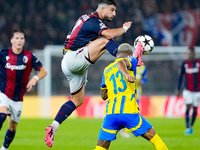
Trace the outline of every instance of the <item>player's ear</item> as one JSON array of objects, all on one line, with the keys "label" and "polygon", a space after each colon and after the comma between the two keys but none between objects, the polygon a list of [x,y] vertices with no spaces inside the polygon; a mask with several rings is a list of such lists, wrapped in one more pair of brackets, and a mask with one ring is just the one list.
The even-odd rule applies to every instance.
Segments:
[{"label": "player's ear", "polygon": [[12,43],[13,39],[13,38],[11,38],[10,41],[11,45],[13,42]]}]

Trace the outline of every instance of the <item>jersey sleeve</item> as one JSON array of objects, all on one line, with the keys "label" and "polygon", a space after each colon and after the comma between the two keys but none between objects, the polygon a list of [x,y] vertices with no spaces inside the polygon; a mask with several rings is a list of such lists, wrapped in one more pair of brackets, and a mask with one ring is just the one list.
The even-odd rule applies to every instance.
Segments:
[{"label": "jersey sleeve", "polygon": [[178,82],[178,84],[177,89],[180,90],[183,78],[183,76],[185,71],[184,64],[186,63],[183,62],[179,71]]},{"label": "jersey sleeve", "polygon": [[89,19],[86,23],[86,26],[91,28],[88,28],[93,32],[98,33],[96,34],[101,35],[102,31],[106,30],[109,28],[99,19],[95,18],[93,18]]},{"label": "jersey sleeve", "polygon": [[101,89],[107,89],[105,82],[105,77],[104,73],[103,73],[101,85]]},{"label": "jersey sleeve", "polygon": [[42,64],[33,53],[32,56],[32,67],[37,71],[41,70],[40,69],[43,65]]}]

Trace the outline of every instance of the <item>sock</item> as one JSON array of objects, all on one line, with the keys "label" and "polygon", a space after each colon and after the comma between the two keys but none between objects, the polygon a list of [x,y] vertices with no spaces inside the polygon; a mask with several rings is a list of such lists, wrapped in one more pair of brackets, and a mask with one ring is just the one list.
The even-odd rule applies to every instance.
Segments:
[{"label": "sock", "polygon": [[100,146],[95,146],[97,147],[93,150],[108,150]]},{"label": "sock", "polygon": [[189,125],[189,111],[186,111],[185,115],[186,127],[187,128],[191,127]]},{"label": "sock", "polygon": [[68,116],[72,115],[71,114],[76,108],[75,104],[74,104],[71,100],[67,102],[62,105],[54,120],[58,122],[60,125]]},{"label": "sock", "polygon": [[12,141],[13,141],[16,131],[12,132],[8,129],[5,135],[5,137],[3,145],[5,148],[8,148]]},{"label": "sock", "polygon": [[192,127],[196,119],[197,114],[198,113],[193,111],[191,124]]},{"label": "sock", "polygon": [[0,113],[0,131],[1,129],[3,124],[6,119],[7,115],[8,114],[2,113]]},{"label": "sock", "polygon": [[109,53],[115,57],[116,57],[116,55],[118,52],[118,48],[119,44],[112,40],[110,40],[106,45],[106,49],[107,49]]},{"label": "sock", "polygon": [[164,143],[158,135],[156,132],[155,136],[149,141],[156,147],[157,150],[168,150],[168,149]]}]

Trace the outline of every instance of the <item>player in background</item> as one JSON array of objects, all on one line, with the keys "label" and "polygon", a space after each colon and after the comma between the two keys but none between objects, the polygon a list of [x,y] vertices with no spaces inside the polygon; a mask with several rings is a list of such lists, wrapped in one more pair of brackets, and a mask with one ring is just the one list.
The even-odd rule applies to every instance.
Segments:
[{"label": "player in background", "polygon": [[[7,150],[9,146],[13,140],[15,135],[17,126],[20,120],[23,102],[23,97],[26,91],[29,92],[36,84],[40,79],[44,78],[47,74],[46,70],[41,63],[34,54],[28,51],[23,49],[25,42],[25,33],[22,29],[17,29],[12,32],[11,38],[11,42],[12,46],[8,49],[1,49],[0,52],[0,130],[2,126],[8,115],[8,128],[6,132],[4,142],[0,150]],[[30,74],[33,68],[37,71],[40,72],[29,80]]]},{"label": "player in background", "polygon": [[[140,66],[137,66],[136,73],[136,81],[137,97],[137,101],[139,107],[139,102],[142,95],[142,85],[146,83],[147,81],[147,69],[145,65],[144,64]],[[130,138],[131,137],[130,132],[127,128],[125,128],[121,130],[120,133],[121,137],[128,138]]]},{"label": "player in background", "polygon": [[[125,33],[131,26],[131,22],[125,22],[122,27],[114,29],[109,29],[102,21],[112,21],[113,17],[115,17],[116,13],[116,4],[114,0],[100,0],[97,9],[93,13],[83,15],[77,20],[72,29],[68,34],[65,41],[65,46],[63,50],[64,57],[63,57],[61,65],[62,66],[62,70],[69,82],[71,96],[71,100],[68,101],[62,105],[51,125],[46,127],[46,131],[45,142],[48,147],[52,147],[55,134],[59,126],[67,117],[71,115],[72,112],[84,102],[85,86],[86,81],[87,83],[87,77],[88,69],[103,53],[107,51],[114,56],[116,56],[117,50],[119,44],[113,41],[112,39],[120,36]],[[137,51],[137,57],[139,61],[138,65],[142,64],[141,53]]]},{"label": "player in background", "polygon": [[[188,50],[188,59],[183,62],[182,63],[179,74],[178,83],[176,94],[179,97],[181,94],[181,90],[180,92],[182,82],[184,79],[184,89],[182,95],[183,93],[184,102],[186,106],[185,119],[186,126],[185,135],[189,135],[193,134],[193,126],[196,119],[197,113],[197,108],[199,104],[200,96],[200,59],[195,59],[195,51],[194,47],[189,47]],[[191,119],[190,118],[189,113],[192,108],[193,111]]]},{"label": "player in background", "polygon": [[136,76],[136,82],[137,96],[137,102],[139,106],[139,102],[142,95],[142,85],[146,83],[147,81],[147,69],[145,65],[144,64],[142,65],[137,67]]},{"label": "player in background", "polygon": [[[103,100],[108,100],[105,109],[105,116],[103,124],[100,131],[97,144],[95,150],[108,150],[111,142],[116,139],[116,134],[123,128],[128,128],[136,137],[141,136],[149,141],[155,146],[157,150],[167,150],[167,148],[150,123],[144,118],[139,114],[139,110],[136,97],[136,87],[135,83],[136,73],[137,59],[133,57],[133,53],[132,48],[129,44],[125,43],[119,46],[118,50],[117,59],[112,63],[105,68],[103,74],[101,86],[101,96]],[[139,50],[143,51],[142,43],[138,42],[137,47],[136,45],[136,50],[141,49]]]}]

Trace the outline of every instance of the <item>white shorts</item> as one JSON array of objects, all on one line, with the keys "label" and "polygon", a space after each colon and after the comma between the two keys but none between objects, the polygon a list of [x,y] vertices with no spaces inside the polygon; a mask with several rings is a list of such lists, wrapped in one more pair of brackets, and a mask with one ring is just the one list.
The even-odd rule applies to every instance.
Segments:
[{"label": "white shorts", "polygon": [[61,63],[61,67],[63,72],[67,78],[69,82],[70,91],[72,95],[78,92],[87,81],[87,77],[88,69],[92,64],[89,59],[89,55],[88,53],[87,46],[81,48],[76,51],[68,51],[64,56]]},{"label": "white shorts", "polygon": [[22,101],[14,101],[9,98],[3,93],[0,92],[0,107],[5,106],[8,108],[7,114],[11,115],[12,120],[18,123],[19,123],[21,116],[21,114],[23,103]]},{"label": "white shorts", "polygon": [[198,107],[200,98],[200,92],[192,92],[187,90],[183,90],[183,96],[185,104],[191,104],[196,107]]}]

